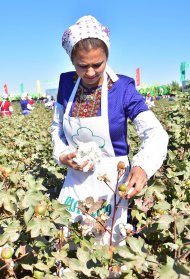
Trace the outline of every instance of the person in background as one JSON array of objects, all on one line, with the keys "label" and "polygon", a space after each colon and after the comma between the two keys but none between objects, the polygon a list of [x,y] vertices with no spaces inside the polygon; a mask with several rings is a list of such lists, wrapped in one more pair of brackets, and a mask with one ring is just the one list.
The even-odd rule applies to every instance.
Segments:
[{"label": "person in background", "polygon": [[35,102],[30,95],[29,97],[28,95],[28,103],[32,106],[33,106]]},{"label": "person in background", "polygon": [[[59,87],[51,130],[54,147],[53,154],[54,159],[60,166],[67,167],[67,174],[59,198],[60,203],[67,204],[73,221],[85,222],[87,217],[79,209],[79,203],[86,201],[86,197],[91,197],[96,202],[106,199],[106,205],[102,207],[109,217],[106,224],[110,229],[114,211],[114,198],[113,191],[100,179],[106,176],[112,188],[117,192],[116,183],[118,172],[118,163],[122,161],[125,172],[118,184],[126,184],[127,188],[125,195],[116,211],[112,240],[115,244],[121,237],[120,230],[120,224],[127,224],[128,200],[142,191],[148,180],[159,169],[162,164],[167,152],[168,136],[161,124],[145,103],[144,98],[136,90],[134,80],[127,76],[115,73],[108,65],[108,59],[110,48],[109,29],[101,24],[92,16],[84,16],[64,32],[62,39],[62,46],[70,57],[76,71],[61,73]],[[128,128],[128,118],[133,122],[141,141],[139,151],[133,158],[131,164],[128,157],[129,147],[127,140]],[[106,232],[101,234],[101,241],[105,244],[110,243],[110,236]],[[117,203],[121,196],[117,193]],[[92,154],[88,156],[82,154]]]},{"label": "person in background", "polygon": [[151,92],[148,92],[145,98],[145,102],[149,108],[153,106],[155,106],[154,100],[150,93]]},{"label": "person in background", "polygon": [[29,114],[33,109],[33,107],[29,104],[28,95],[27,93],[24,93],[22,96],[20,103],[21,108],[22,112],[22,116],[23,114],[24,116]]},{"label": "person in background", "polygon": [[54,96],[47,96],[47,98],[45,102],[45,108],[48,110],[53,110],[55,101],[53,97]]},{"label": "person in background", "polygon": [[13,108],[11,103],[8,98],[8,94],[4,94],[3,97],[3,101],[0,101],[0,109],[1,115],[2,117],[11,116],[13,112]]}]

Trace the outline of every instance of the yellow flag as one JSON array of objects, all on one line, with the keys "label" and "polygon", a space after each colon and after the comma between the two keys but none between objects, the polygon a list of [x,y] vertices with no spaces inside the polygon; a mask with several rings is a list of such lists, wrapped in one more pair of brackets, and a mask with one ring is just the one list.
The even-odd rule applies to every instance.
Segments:
[{"label": "yellow flag", "polygon": [[41,89],[40,80],[37,80],[37,92],[40,96],[41,93]]}]

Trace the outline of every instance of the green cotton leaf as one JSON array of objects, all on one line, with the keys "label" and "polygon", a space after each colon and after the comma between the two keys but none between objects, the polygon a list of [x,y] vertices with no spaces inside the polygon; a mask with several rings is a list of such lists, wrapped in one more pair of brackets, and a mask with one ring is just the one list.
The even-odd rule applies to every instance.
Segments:
[{"label": "green cotton leaf", "polygon": [[90,253],[85,251],[83,250],[85,249],[79,248],[77,250],[77,258],[82,262],[85,264],[91,259],[90,257]]},{"label": "green cotton leaf", "polygon": [[32,272],[33,274],[33,266],[28,264],[21,264],[21,266],[22,266],[24,270],[28,270]]},{"label": "green cotton leaf", "polygon": [[32,219],[27,225],[27,232],[30,231],[32,239],[33,238],[38,237],[40,235],[41,227],[41,220],[36,219]]},{"label": "green cotton leaf", "polygon": [[50,242],[44,237],[40,237],[42,236],[35,238],[34,245],[36,247],[44,249],[50,245]]},{"label": "green cotton leaf", "polygon": [[0,207],[2,207],[3,206],[5,210],[8,210],[6,211],[13,213],[11,214],[15,214],[16,209],[16,205],[17,201],[15,196],[9,191],[11,190],[7,191],[2,190],[1,192],[0,190]]},{"label": "green cotton leaf", "polygon": [[25,209],[31,206],[35,207],[36,205],[40,203],[41,200],[43,200],[44,196],[42,192],[37,192],[31,191],[29,190],[25,195],[21,203],[22,208]]},{"label": "green cotton leaf", "polygon": [[77,274],[73,272],[67,271],[65,272],[64,273],[64,278],[69,279],[78,279],[79,278]]},{"label": "green cotton leaf", "polygon": [[29,209],[24,212],[24,220],[26,224],[29,222],[32,217],[34,213],[34,207],[31,206],[28,208]]},{"label": "green cotton leaf", "polygon": [[158,229],[161,230],[167,230],[169,229],[171,224],[174,220],[174,218],[170,215],[164,214],[166,215],[162,215],[158,221],[157,224],[158,222]]},{"label": "green cotton leaf", "polygon": [[117,253],[123,258],[126,260],[132,261],[136,259],[136,257],[134,253],[130,251],[129,251],[128,247],[124,246],[116,246],[115,251],[115,253]]},{"label": "green cotton leaf", "polygon": [[8,212],[12,212],[10,213],[15,214],[16,209],[16,205],[12,203],[12,201],[8,198],[6,198],[3,203],[4,209],[8,211]]},{"label": "green cotton leaf", "polygon": [[46,187],[40,184],[35,184],[35,187],[34,185],[33,190],[37,192],[38,191],[47,191]]},{"label": "green cotton leaf", "polygon": [[62,204],[60,204],[57,200],[53,200],[52,203],[52,207],[53,211],[60,212],[60,213],[63,212],[68,209],[68,205]]},{"label": "green cotton leaf", "polygon": [[188,267],[189,266],[185,266],[176,262],[174,265],[174,269],[179,275],[180,279],[182,278],[187,279],[189,279],[190,277],[190,271]]},{"label": "green cotton leaf", "polygon": [[145,257],[140,256],[142,255],[137,255],[139,256],[136,256],[135,260],[130,261],[126,259],[123,259],[123,263],[126,265],[128,270],[133,270],[137,271],[138,275],[139,274],[143,273],[143,271],[148,272],[148,264],[145,260]]},{"label": "green cotton leaf", "polygon": [[170,210],[171,206],[167,201],[163,200],[164,201],[159,201],[155,204],[153,208],[156,210],[158,210],[158,209],[163,211],[167,211]]},{"label": "green cotton leaf", "polygon": [[64,263],[68,260],[67,256],[67,252],[62,250],[60,251],[62,252],[53,252],[51,253],[54,258],[59,261],[62,261]]},{"label": "green cotton leaf", "polygon": [[19,239],[20,235],[20,232],[14,232],[12,233],[13,234],[9,233],[9,241],[11,242],[15,242]]},{"label": "green cotton leaf", "polygon": [[154,192],[153,192],[155,196],[155,198],[156,196],[158,200],[164,200],[166,196],[164,193],[163,193],[166,188],[166,187],[162,185],[162,189],[161,191],[161,187],[157,186],[159,187],[153,186],[154,190],[153,188]]},{"label": "green cotton leaf", "polygon": [[171,258],[167,256],[167,264],[162,266],[159,271],[159,275],[160,275],[159,279],[180,279],[189,279],[189,271],[183,266],[175,263],[174,259]]},{"label": "green cotton leaf", "polygon": [[108,269],[102,266],[103,267],[95,267],[93,270],[96,274],[100,276],[100,278],[108,278],[109,274],[109,273]]},{"label": "green cotton leaf", "polygon": [[60,210],[55,210],[51,213],[51,217],[54,221],[55,220],[59,217],[61,217],[63,219],[68,219],[72,216],[71,215],[66,209],[62,209]]},{"label": "green cotton leaf", "polygon": [[171,158],[171,161],[174,161],[176,159],[176,155],[172,150],[168,150],[168,155],[170,160]]},{"label": "green cotton leaf", "polygon": [[6,157],[8,153],[9,154],[10,151],[8,151],[10,150],[4,147],[1,147],[0,152],[0,157],[4,157],[4,154]]},{"label": "green cotton leaf", "polygon": [[186,222],[182,215],[179,215],[175,217],[175,222],[178,234],[180,234],[184,231],[186,223]]},{"label": "green cotton leaf", "polygon": [[90,241],[84,238],[84,239],[80,241],[81,245],[81,247],[87,248],[87,249],[92,251],[93,249],[94,243],[90,242]]},{"label": "green cotton leaf", "polygon": [[35,184],[34,189],[36,191],[47,191],[46,187],[43,186],[44,180],[41,178],[37,178],[39,179],[35,180]]},{"label": "green cotton leaf", "polygon": [[63,220],[67,221],[71,216],[71,214],[67,211],[68,205],[61,204],[57,202],[53,201],[52,204],[52,212],[50,217],[55,221],[56,221],[57,224],[59,222],[57,221],[55,220],[60,217]]},{"label": "green cotton leaf", "polygon": [[48,220],[46,219],[42,220],[41,221],[41,231],[43,235],[48,236],[52,236],[54,232],[57,232],[57,230],[54,224]]},{"label": "green cotton leaf", "polygon": [[9,177],[12,183],[13,181],[14,185],[17,185],[18,183],[21,179],[21,174],[19,173],[11,173]]},{"label": "green cotton leaf", "polygon": [[36,183],[35,177],[30,174],[26,174],[24,178],[26,183],[28,183],[29,188],[32,189],[33,189],[33,185],[34,187]]},{"label": "green cotton leaf", "polygon": [[41,271],[45,271],[48,272],[49,270],[48,266],[41,262],[36,263],[38,264],[34,264],[34,267],[39,270]]},{"label": "green cotton leaf", "polygon": [[9,236],[8,234],[4,233],[2,234],[0,234],[0,246],[2,246],[8,242]]},{"label": "green cotton leaf", "polygon": [[32,239],[33,238],[35,238],[41,235],[41,234],[45,236],[53,236],[54,233],[58,231],[57,230],[54,224],[47,220],[44,220],[36,218],[31,220],[30,220],[28,224],[27,225],[27,231],[30,231]]},{"label": "green cotton leaf", "polygon": [[[55,267],[56,261],[57,260],[53,257],[50,257],[48,258],[46,263],[49,269],[52,269],[50,268]],[[47,277],[47,279],[48,279],[48,278]]]},{"label": "green cotton leaf", "polygon": [[70,220],[69,222],[68,218],[56,217],[58,218],[54,219],[52,218],[54,223],[62,226],[68,226],[70,224]]},{"label": "green cotton leaf", "polygon": [[69,264],[69,268],[73,271],[78,271],[83,272],[86,276],[91,277],[91,273],[92,269],[88,268],[87,267],[87,266],[82,263],[77,259],[72,258],[71,260],[70,258]]},{"label": "green cotton leaf", "polygon": [[20,137],[19,137],[15,139],[15,144],[20,147],[24,147],[26,145],[27,146],[29,144],[28,141],[24,140]]},{"label": "green cotton leaf", "polygon": [[5,228],[4,229],[4,233],[0,235],[0,247],[2,242],[3,243],[6,239],[6,241],[13,242],[17,241],[20,235],[20,230],[21,232],[22,228],[19,221],[18,222],[17,220],[12,222]]},{"label": "green cotton leaf", "polygon": [[16,194],[19,200],[22,200],[25,194],[25,191],[23,189],[19,188],[18,190],[17,188]]},{"label": "green cotton leaf", "polygon": [[20,162],[19,162],[18,166],[17,171],[22,172],[24,172],[26,167],[25,168],[25,164]]},{"label": "green cotton leaf", "polygon": [[96,248],[92,254],[93,255],[99,260],[102,261],[102,259],[108,259],[106,260],[110,259],[109,250],[109,246],[107,245],[103,246],[101,245],[95,244],[95,248]]},{"label": "green cotton leaf", "polygon": [[132,251],[136,253],[136,254],[143,255],[144,253],[143,254],[142,250],[144,246],[144,242],[145,243],[143,239],[139,237],[140,238],[129,237],[126,242],[128,243]]}]

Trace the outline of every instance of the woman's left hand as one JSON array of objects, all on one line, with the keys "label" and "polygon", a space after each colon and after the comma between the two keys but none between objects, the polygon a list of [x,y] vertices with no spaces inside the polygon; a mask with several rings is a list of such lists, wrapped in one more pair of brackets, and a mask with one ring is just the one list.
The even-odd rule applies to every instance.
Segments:
[{"label": "woman's left hand", "polygon": [[146,172],[140,167],[136,166],[132,168],[129,174],[125,183],[127,185],[126,194],[126,198],[131,198],[141,192],[144,187],[147,183],[147,177]]}]

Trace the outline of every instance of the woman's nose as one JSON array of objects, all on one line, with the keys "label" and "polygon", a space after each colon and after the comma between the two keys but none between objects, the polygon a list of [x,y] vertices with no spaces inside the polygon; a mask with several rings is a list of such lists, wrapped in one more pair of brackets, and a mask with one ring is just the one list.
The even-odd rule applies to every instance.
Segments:
[{"label": "woman's nose", "polygon": [[89,67],[87,71],[87,75],[90,76],[94,76],[95,74],[95,69],[94,71],[93,67]]}]

